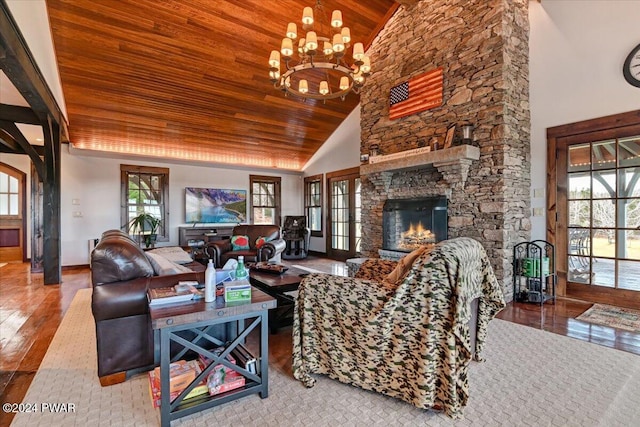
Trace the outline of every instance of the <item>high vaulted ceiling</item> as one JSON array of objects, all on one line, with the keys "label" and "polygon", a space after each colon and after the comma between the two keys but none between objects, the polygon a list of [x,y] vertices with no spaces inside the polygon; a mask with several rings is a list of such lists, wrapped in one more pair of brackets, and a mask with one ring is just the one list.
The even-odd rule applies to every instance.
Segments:
[{"label": "high vaulted ceiling", "polygon": [[[300,23],[303,7],[315,5],[313,0],[46,0],[62,85],[68,113],[70,140],[75,148],[209,162],[300,170],[358,103],[358,96],[350,93],[345,100],[316,101],[287,97],[273,87],[268,77],[268,60],[271,49],[278,49],[288,22]],[[341,9],[345,25],[351,29],[352,41],[363,41],[366,47],[398,6],[393,0],[322,0],[326,12]]]}]

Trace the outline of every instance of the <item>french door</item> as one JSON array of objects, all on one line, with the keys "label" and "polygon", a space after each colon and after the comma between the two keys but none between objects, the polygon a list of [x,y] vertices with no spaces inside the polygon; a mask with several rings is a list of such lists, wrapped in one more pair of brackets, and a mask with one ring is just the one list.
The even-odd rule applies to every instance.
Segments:
[{"label": "french door", "polygon": [[[550,148],[555,145],[555,156],[550,156],[550,171],[556,170],[557,223],[551,233],[555,239],[558,258],[558,291],[560,295],[597,302],[640,308],[640,111],[548,129]],[[551,202],[550,213],[554,210]]]},{"label": "french door", "polygon": [[327,174],[328,202],[329,213],[327,219],[329,224],[327,240],[328,254],[332,259],[344,260],[355,257],[360,250],[361,232],[361,201],[359,167]]}]

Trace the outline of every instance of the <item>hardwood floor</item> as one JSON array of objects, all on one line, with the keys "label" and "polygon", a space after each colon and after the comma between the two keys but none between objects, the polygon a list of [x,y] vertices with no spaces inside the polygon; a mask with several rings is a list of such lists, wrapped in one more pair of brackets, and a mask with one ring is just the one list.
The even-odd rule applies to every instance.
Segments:
[{"label": "hardwood floor", "polygon": [[[90,270],[86,268],[63,269],[62,284],[44,286],[41,273],[31,273],[29,263],[10,263],[0,268],[0,399],[3,403],[21,402],[59,325],[77,290],[90,287]],[[560,298],[555,305],[547,304],[543,307],[534,304],[510,303],[497,317],[501,319],[640,355],[640,334],[581,322],[574,318],[590,307],[590,303]],[[270,335],[270,351],[272,362],[282,365],[290,364],[290,328],[283,328],[275,335]],[[316,257],[310,257],[304,260],[293,260],[284,263],[291,265],[295,264],[332,274],[347,275],[344,263]],[[8,426],[13,418],[11,414],[0,413],[0,427]]]}]

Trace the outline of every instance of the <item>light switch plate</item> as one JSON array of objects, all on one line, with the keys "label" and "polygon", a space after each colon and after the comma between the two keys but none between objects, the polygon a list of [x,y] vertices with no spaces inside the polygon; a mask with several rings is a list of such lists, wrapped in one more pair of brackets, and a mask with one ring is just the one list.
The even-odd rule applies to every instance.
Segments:
[{"label": "light switch plate", "polygon": [[540,208],[542,207],[538,208],[533,208],[533,216],[540,217],[540,216],[544,216],[544,208]]},{"label": "light switch plate", "polygon": [[534,190],[534,197],[536,198],[540,198],[544,197],[544,188],[537,188],[535,189]]}]

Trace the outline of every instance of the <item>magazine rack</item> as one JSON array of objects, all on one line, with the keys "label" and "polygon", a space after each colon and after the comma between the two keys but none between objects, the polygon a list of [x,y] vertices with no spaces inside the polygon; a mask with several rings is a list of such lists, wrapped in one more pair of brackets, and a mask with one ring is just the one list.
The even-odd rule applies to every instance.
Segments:
[{"label": "magazine rack", "polygon": [[523,242],[516,245],[513,252],[513,290],[514,300],[518,302],[537,303],[541,305],[548,301],[555,303],[556,291],[555,250],[552,244],[543,240],[535,240],[528,242]]}]

